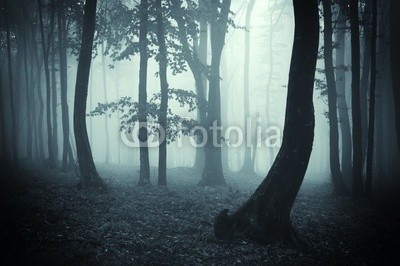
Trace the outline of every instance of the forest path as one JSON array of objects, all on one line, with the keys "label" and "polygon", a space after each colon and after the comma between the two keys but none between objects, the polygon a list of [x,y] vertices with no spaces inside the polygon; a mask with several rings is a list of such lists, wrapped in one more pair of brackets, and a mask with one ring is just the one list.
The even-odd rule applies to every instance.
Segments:
[{"label": "forest path", "polygon": [[36,166],[22,166],[17,169],[5,164],[1,164],[2,174],[0,178],[1,217],[1,254],[0,262],[11,263],[82,264],[215,264],[221,265],[246,264],[310,264],[345,263],[360,264],[393,263],[400,259],[399,238],[400,214],[379,208],[361,198],[330,196],[331,186],[327,183],[305,181],[293,209],[293,223],[308,247],[301,250],[271,245],[263,246],[251,243],[246,240],[223,242],[214,238],[212,225],[214,216],[223,208],[235,209],[248,198],[261,179],[257,177],[245,178],[233,174],[227,175],[228,187],[220,188],[203,188],[196,185],[200,175],[192,169],[178,168],[169,170],[169,187],[136,187],[137,178],[132,177],[132,171],[127,167],[114,168],[100,165],[99,172],[111,188],[106,192],[95,189],[79,190],[75,185],[78,180],[73,174],[68,175]]}]

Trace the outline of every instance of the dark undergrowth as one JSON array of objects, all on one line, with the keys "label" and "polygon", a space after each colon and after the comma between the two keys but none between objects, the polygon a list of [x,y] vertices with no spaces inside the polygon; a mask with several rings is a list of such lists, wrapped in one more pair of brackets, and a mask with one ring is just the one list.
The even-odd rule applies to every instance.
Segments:
[{"label": "dark undergrowth", "polygon": [[302,248],[294,248],[272,245],[262,246],[243,239],[226,242],[217,240],[213,234],[213,218],[223,208],[235,209],[248,198],[261,179],[256,177],[249,177],[227,174],[228,187],[219,188],[204,188],[196,185],[201,175],[193,169],[179,168],[169,170],[169,187],[136,187],[137,173],[128,167],[100,166],[98,170],[110,188],[106,191],[90,188],[83,191],[76,186],[78,180],[75,174],[65,174],[38,166],[26,165],[15,167],[2,163],[1,168],[0,188],[1,206],[1,262],[9,264],[115,264],[119,265],[134,264],[207,264],[222,265],[245,264],[394,264],[400,260],[400,216],[399,209],[389,202],[374,203],[363,198],[354,198],[350,196],[332,196],[328,178],[325,183],[307,180],[303,184],[293,209],[292,221],[304,244]]}]

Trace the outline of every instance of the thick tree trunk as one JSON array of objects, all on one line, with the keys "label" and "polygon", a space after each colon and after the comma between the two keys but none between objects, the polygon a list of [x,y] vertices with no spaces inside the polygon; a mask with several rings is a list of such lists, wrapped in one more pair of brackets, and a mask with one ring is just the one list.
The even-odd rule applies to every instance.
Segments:
[{"label": "thick tree trunk", "polygon": [[363,189],[362,170],[362,131],[361,118],[360,95],[360,34],[359,27],[358,4],[358,0],[350,0],[350,14],[351,34],[352,76],[352,110],[353,132],[352,136],[353,138],[353,186],[352,190],[355,195],[362,194]]},{"label": "thick tree trunk", "polygon": [[150,174],[149,157],[149,153],[147,145],[148,134],[147,127],[147,75],[148,60],[147,49],[148,42],[147,38],[148,28],[148,7],[149,5],[148,0],[141,0],[140,5],[140,33],[139,39],[140,59],[139,82],[139,124],[140,128],[139,130],[140,150],[140,176],[138,185],[150,185]]},{"label": "thick tree trunk", "polygon": [[[221,9],[217,16],[211,23],[211,48],[212,52],[211,67],[211,71],[209,81],[208,106],[208,111],[206,120],[207,140],[205,147],[205,162],[201,180],[200,180],[199,185],[205,186],[226,185],[222,169],[221,146],[221,129],[217,129],[221,127],[221,110],[220,87],[220,65],[222,52],[224,45],[229,13],[231,2],[230,0],[223,0],[221,4]],[[215,12],[217,12],[217,4],[214,3]]]},{"label": "thick tree trunk", "polygon": [[[244,106],[244,120],[246,125],[245,138],[247,140],[249,137],[251,140],[251,132],[247,132],[247,121],[250,117],[249,81],[250,63],[250,21],[253,8],[254,8],[255,0],[250,0],[247,7],[245,19],[245,25],[246,29],[245,34],[244,60],[244,72],[243,76],[244,82],[243,86],[244,86],[243,94]],[[251,173],[255,172],[252,166],[252,151],[251,142],[246,141],[244,159],[243,164],[241,171]]]},{"label": "thick tree trunk", "polygon": [[330,167],[334,193],[340,194],[347,193],[348,190],[344,182],[340,167],[339,152],[339,141],[337,113],[337,95],[333,62],[333,43],[332,36],[333,32],[332,27],[332,21],[331,0],[323,0],[324,26],[324,53],[325,71],[328,93],[328,106],[329,110],[328,115],[330,132],[329,141],[329,146],[330,150],[329,154],[330,158]]},{"label": "thick tree trunk", "polygon": [[[104,41],[101,45],[101,49],[102,67],[102,73],[104,98],[105,103],[107,103],[108,102],[107,91],[108,90],[107,85],[107,78],[106,67],[104,45]],[[109,131],[108,120],[108,116],[104,116],[105,144],[105,163],[108,164],[110,163],[110,150]]]},{"label": "thick tree trunk", "polygon": [[69,132],[70,128],[69,121],[69,110],[67,93],[68,89],[67,67],[66,46],[66,22],[64,4],[65,4],[64,0],[63,0],[58,3],[58,36],[59,40],[58,44],[60,63],[60,76],[61,98],[62,123],[63,139],[62,167],[62,169],[64,172],[74,163],[73,160],[68,160],[72,157],[73,159],[71,145],[69,139]]},{"label": "thick tree trunk", "polygon": [[9,90],[11,110],[11,124],[12,146],[12,159],[14,163],[18,163],[18,154],[17,121],[14,98],[13,78],[13,74],[12,61],[13,60],[11,52],[10,30],[9,21],[9,11],[8,8],[5,12],[5,22],[6,30],[7,48],[8,66],[9,86]]},{"label": "thick tree trunk", "polygon": [[83,26],[82,41],[80,50],[75,91],[74,108],[74,129],[78,161],[81,181],[83,187],[94,185],[97,186],[105,187],[105,185],[97,172],[93,159],[88,137],[86,125],[86,105],[88,89],[88,82],[92,55],[93,41],[95,28],[96,10],[97,0],[86,0],[85,5],[84,19]]},{"label": "thick tree trunk", "polygon": [[377,28],[377,0],[372,0],[372,23],[371,46],[371,78],[370,95],[369,99],[370,101],[369,114],[368,137],[367,161],[366,168],[366,173],[365,190],[367,195],[371,196],[372,192],[372,175],[373,177],[372,168],[373,161],[374,141],[375,119],[375,102],[376,80],[376,50]]},{"label": "thick tree trunk", "polygon": [[318,1],[314,0],[303,1],[299,0],[293,0],[295,16],[295,33],[289,79],[284,133],[282,146],[274,163],[267,176],[247,202],[231,215],[228,215],[228,210],[223,210],[216,218],[214,224],[214,231],[217,238],[226,238],[232,236],[234,232],[242,233],[256,241],[264,243],[274,242],[288,244],[297,243],[297,238],[290,221],[290,212],[293,204],[303,180],[308,164],[312,148],[314,136],[314,123],[313,90],[315,70],[318,50],[319,24]]},{"label": "thick tree trunk", "polygon": [[[159,112],[159,123],[160,131],[167,132],[167,120],[168,98],[168,92],[167,69],[167,53],[165,41],[165,36],[163,18],[163,13],[161,4],[161,0],[156,0],[157,18],[157,37],[159,48],[159,73],[161,93],[161,100]],[[167,185],[167,143],[166,136],[164,133],[164,139],[159,139],[163,141],[159,145],[159,151],[158,174],[158,185]]]},{"label": "thick tree trunk", "polygon": [[346,99],[347,95],[346,91],[346,67],[345,56],[346,46],[347,10],[347,6],[341,5],[337,21],[337,25],[336,42],[338,45],[336,49],[336,84],[338,92],[338,102],[339,114],[341,137],[341,158],[342,174],[344,178],[350,179],[351,175],[352,167],[352,146],[350,122],[349,111]]},{"label": "thick tree trunk", "polygon": [[[50,168],[55,168],[56,165],[54,156],[53,141],[52,137],[53,137],[52,129],[51,116],[51,90],[50,77],[48,57],[49,51],[48,46],[46,46],[45,38],[44,33],[44,29],[42,11],[42,7],[41,0],[38,0],[39,19],[40,25],[41,36],[42,46],[42,50],[44,62],[45,71],[46,85],[46,119],[48,147],[48,164]],[[51,17],[49,38],[53,37],[52,36],[54,17],[53,11]]]},{"label": "thick tree trunk", "polygon": [[400,69],[400,53],[399,49],[400,45],[400,22],[399,16],[397,13],[400,9],[400,5],[399,1],[395,0],[390,0],[390,37],[391,67],[393,92],[394,96],[395,108],[395,114],[397,137],[398,147],[400,153],[400,75],[399,77]]}]

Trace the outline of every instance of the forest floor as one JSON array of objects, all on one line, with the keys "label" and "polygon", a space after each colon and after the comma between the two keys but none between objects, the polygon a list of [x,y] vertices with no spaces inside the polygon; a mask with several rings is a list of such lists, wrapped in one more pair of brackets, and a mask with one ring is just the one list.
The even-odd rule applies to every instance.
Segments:
[{"label": "forest floor", "polygon": [[95,189],[77,189],[78,178],[72,173],[66,174],[36,166],[21,166],[17,168],[3,163],[1,167],[0,188],[1,207],[0,218],[1,254],[0,263],[4,265],[20,263],[28,264],[147,264],[205,264],[218,265],[253,264],[394,264],[400,260],[400,213],[397,207],[383,203],[377,204],[362,198],[332,196],[330,183],[304,181],[292,211],[292,221],[306,247],[299,249],[274,245],[259,245],[243,239],[227,242],[217,240],[214,236],[212,227],[214,216],[224,208],[235,209],[249,197],[262,179],[258,177],[245,177],[235,174],[227,174],[228,187],[219,188],[204,188],[196,185],[201,175],[193,169],[179,168],[169,170],[168,187],[137,187],[133,171],[127,167],[113,167],[99,166],[99,172],[109,186],[108,192]]}]

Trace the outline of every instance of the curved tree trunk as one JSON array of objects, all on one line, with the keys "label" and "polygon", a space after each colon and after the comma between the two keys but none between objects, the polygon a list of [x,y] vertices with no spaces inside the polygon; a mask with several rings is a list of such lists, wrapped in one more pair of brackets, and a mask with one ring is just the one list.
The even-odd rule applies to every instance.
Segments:
[{"label": "curved tree trunk", "polygon": [[80,173],[80,178],[84,187],[93,185],[98,186],[105,187],[105,185],[97,172],[93,159],[88,137],[86,125],[86,105],[88,89],[88,82],[92,57],[93,42],[94,36],[97,0],[87,0],[85,4],[84,20],[81,46],[78,65],[74,104],[74,130],[78,161]]},{"label": "curved tree trunk", "polygon": [[255,0],[250,0],[247,7],[245,19],[245,25],[246,29],[245,34],[244,60],[244,67],[243,71],[244,71],[243,77],[244,81],[243,87],[244,87],[243,93],[244,105],[244,114],[245,130],[245,151],[243,165],[241,171],[251,173],[255,172],[253,167],[252,169],[252,142],[246,140],[251,139],[251,129],[248,133],[247,128],[248,119],[250,119],[250,106],[249,83],[250,61],[250,21],[253,8],[254,8]]},{"label": "curved tree trunk", "polygon": [[352,103],[353,141],[353,194],[357,195],[362,194],[363,189],[362,178],[362,130],[361,118],[360,95],[360,34],[359,27],[358,4],[358,0],[350,0],[350,13],[351,35],[352,79]]},{"label": "curved tree trunk", "polygon": [[140,149],[140,176],[138,186],[146,185],[150,184],[150,174],[149,157],[149,153],[147,145],[147,105],[147,69],[148,61],[147,48],[148,42],[147,38],[148,28],[148,7],[149,5],[148,0],[141,0],[140,5],[140,34],[139,39],[140,59],[139,82],[139,123],[140,127],[139,132],[139,138],[141,142]]},{"label": "curved tree trunk", "polygon": [[[167,53],[165,41],[165,37],[162,8],[161,4],[161,0],[156,0],[157,18],[157,37],[159,48],[159,71],[161,94],[161,100],[159,112],[159,125],[162,131],[166,133],[167,129],[167,119],[168,97],[167,65]],[[167,185],[167,140],[165,139],[166,135],[164,133],[164,138],[159,146],[158,178],[158,185]]]},{"label": "curved tree trunk", "polygon": [[282,146],[272,167],[267,176],[247,202],[231,215],[228,215],[228,210],[224,210],[215,218],[214,231],[217,238],[227,238],[235,232],[243,233],[254,240],[265,243],[274,242],[289,244],[298,242],[290,221],[290,212],[293,204],[303,180],[308,164],[313,144],[315,123],[313,101],[313,89],[319,38],[319,17],[317,0],[293,0],[295,16],[295,32],[289,79],[284,133]]},{"label": "curved tree trunk", "polygon": [[398,0],[391,0],[390,3],[390,49],[391,55],[392,81],[394,98],[395,108],[395,112],[396,126],[398,147],[400,153],[400,79],[399,75],[400,71],[400,53],[399,49],[400,45],[400,21],[397,11],[400,10],[400,4]]},{"label": "curved tree trunk", "polygon": [[342,173],[340,168],[338,134],[337,105],[337,95],[333,62],[333,51],[332,36],[333,32],[332,27],[332,21],[331,0],[323,0],[324,26],[324,52],[325,72],[327,84],[328,96],[328,106],[329,110],[328,114],[330,133],[329,139],[330,157],[330,167],[334,193],[340,194],[347,193],[348,191],[343,179]]}]

